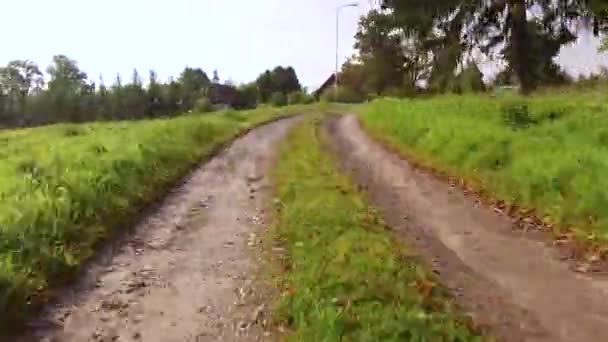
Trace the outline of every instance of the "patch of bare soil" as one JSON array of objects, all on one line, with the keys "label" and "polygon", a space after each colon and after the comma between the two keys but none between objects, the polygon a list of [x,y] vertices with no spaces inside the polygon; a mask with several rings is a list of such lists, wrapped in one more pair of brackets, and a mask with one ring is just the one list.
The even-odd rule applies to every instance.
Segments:
[{"label": "patch of bare soil", "polygon": [[372,140],[364,132],[354,115],[330,119],[326,126],[332,141],[332,147],[340,157],[344,167],[351,172],[360,186],[367,191],[373,204],[383,210],[386,222],[421,255],[452,293],[457,303],[473,318],[477,325],[504,341],[564,341],[591,342],[608,341],[608,283],[604,280],[573,272],[569,268],[568,262],[563,262],[557,250],[541,240],[529,237],[524,231],[513,229],[513,223],[508,219],[466,197],[463,193],[425,173],[413,168],[409,163]]},{"label": "patch of bare soil", "polygon": [[255,257],[264,223],[264,208],[270,188],[266,175],[277,144],[286,134],[296,117],[275,122],[253,130],[238,140],[212,160],[198,169],[163,201],[158,210],[147,217],[135,228],[135,232],[91,265],[77,286],[66,290],[59,301],[48,308],[41,318],[30,323],[28,334],[17,341],[163,341],[255,341],[271,339],[272,333],[267,324],[268,313],[263,294],[268,291],[258,288]]}]

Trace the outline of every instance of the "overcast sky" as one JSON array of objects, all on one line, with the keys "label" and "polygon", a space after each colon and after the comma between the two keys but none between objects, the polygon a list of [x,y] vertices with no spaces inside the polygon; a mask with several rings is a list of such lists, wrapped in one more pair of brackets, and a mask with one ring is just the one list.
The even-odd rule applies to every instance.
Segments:
[{"label": "overcast sky", "polygon": [[[155,69],[162,79],[176,75],[186,66],[201,67],[210,75],[216,68],[222,80],[231,79],[237,83],[254,80],[263,70],[279,65],[291,65],[295,67],[303,84],[307,86],[318,86],[332,73],[335,61],[335,6],[349,1],[333,0],[112,0],[95,1],[88,0],[0,0],[2,11],[0,30],[3,34],[0,50],[0,65],[14,59],[31,59],[46,68],[54,54],[64,54],[78,61],[81,68],[96,80],[101,72],[108,84],[119,71],[125,80],[131,75],[133,68],[137,68],[140,74],[147,76],[149,69]],[[341,59],[352,54],[353,37],[359,16],[369,9],[369,0],[363,0],[361,8],[350,8],[343,11],[341,17]]]},{"label": "overcast sky", "polygon": [[[119,71],[124,79],[129,79],[134,67],[138,69],[140,75],[147,76],[149,69],[155,69],[162,79],[178,74],[185,66],[202,67],[210,76],[216,68],[222,80],[230,79],[237,83],[253,81],[261,71],[279,65],[291,65],[295,67],[303,84],[313,88],[319,85],[333,72],[335,51],[335,7],[351,1],[344,0],[101,0],[0,0],[2,11],[0,29],[3,34],[0,52],[0,65],[14,59],[31,59],[46,68],[54,54],[64,54],[78,61],[81,68],[88,73],[90,78],[97,80],[101,72],[109,85]],[[582,48],[568,49],[559,60],[571,70],[587,71],[596,69],[598,64],[608,64],[608,59],[595,53],[596,44],[591,37],[581,38]],[[356,31],[358,17],[368,11],[370,0],[362,0],[360,8],[348,8],[342,12],[340,30],[341,43],[340,56],[341,61],[352,54],[353,36]]]}]

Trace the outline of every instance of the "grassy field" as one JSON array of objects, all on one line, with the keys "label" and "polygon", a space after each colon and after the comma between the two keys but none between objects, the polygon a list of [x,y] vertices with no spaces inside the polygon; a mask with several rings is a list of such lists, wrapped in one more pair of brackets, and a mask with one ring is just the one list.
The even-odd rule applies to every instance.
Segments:
[{"label": "grassy field", "polygon": [[1,327],[24,318],[50,295],[48,289],[70,278],[83,262],[92,256],[98,243],[112,234],[116,227],[128,225],[143,206],[153,201],[178,179],[221,144],[229,140],[240,132],[255,125],[301,109],[296,107],[288,110],[266,109],[254,111],[185,116],[174,119],[75,125],[59,125],[30,129],[0,132],[0,305]]},{"label": "grassy field", "polygon": [[475,341],[480,339],[473,336],[466,326],[455,319],[442,290],[408,252],[407,248],[393,240],[375,211],[367,205],[363,196],[357,192],[348,177],[338,174],[333,159],[321,151],[318,130],[314,123],[305,123],[291,134],[283,148],[275,176],[280,204],[274,227],[273,241],[286,249],[288,257],[281,266],[278,278],[283,294],[277,313],[277,320],[291,329],[289,340],[303,341]]},{"label": "grassy field", "polygon": [[398,149],[418,162],[461,178],[497,199],[526,210],[536,209],[535,214],[554,226],[557,233],[563,233],[566,228],[581,240],[596,246],[605,246],[608,239],[608,173],[608,105],[604,89],[589,89],[582,91],[559,89],[524,99],[511,94],[497,97],[469,95],[439,97],[427,100],[380,100],[366,106],[360,112],[363,123],[371,134]]}]

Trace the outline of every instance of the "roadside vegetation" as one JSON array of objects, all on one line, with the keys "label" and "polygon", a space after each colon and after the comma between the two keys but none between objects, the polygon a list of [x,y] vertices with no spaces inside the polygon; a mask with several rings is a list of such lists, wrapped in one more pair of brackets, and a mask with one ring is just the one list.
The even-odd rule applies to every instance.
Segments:
[{"label": "roadside vegetation", "polygon": [[0,310],[2,317],[0,332],[13,322],[19,322],[52,295],[50,289],[69,279],[93,254],[98,243],[111,236],[118,229],[129,225],[138,215],[139,210],[159,197],[182,176],[221,145],[241,132],[258,124],[296,112],[303,108],[293,107],[281,110],[266,108],[253,111],[227,112],[205,115],[189,115],[171,119],[159,119],[146,121],[84,124],[65,124],[36,128],[0,132],[0,287]]},{"label": "roadside vegetation", "polygon": [[376,101],[361,109],[361,118],[365,126],[375,137],[388,143],[421,164],[463,179],[478,189],[485,190],[494,198],[505,202],[504,207],[535,215],[554,225],[556,234],[572,231],[581,240],[605,245],[608,240],[608,196],[605,191],[608,181],[605,176],[608,171],[608,109],[605,102],[605,87],[594,87],[582,90],[561,88],[526,98],[511,94],[497,97],[483,96],[444,96],[426,100],[403,100],[387,99]]},{"label": "roadside vegetation", "polygon": [[322,150],[317,122],[306,122],[293,131],[283,146],[275,176],[280,201],[273,228],[273,243],[281,245],[288,255],[283,261],[277,276],[283,293],[276,315],[279,324],[288,326],[291,332],[287,340],[302,341],[394,341],[398,340],[417,341],[480,341],[454,314],[444,291],[410,253],[407,248],[391,238],[377,212],[369,206],[347,177],[338,173],[334,160]]},{"label": "roadside vegetation", "polygon": [[183,113],[194,111],[200,113],[226,108],[241,110],[255,109],[259,104],[272,104],[279,106],[312,103],[312,98],[301,85],[294,68],[278,66],[264,72],[254,81],[238,85],[229,80],[221,81],[218,71],[214,71],[211,79],[201,68],[186,67],[177,77],[169,77],[168,81],[163,82],[154,70],[150,70],[145,80],[135,68],[128,81],[118,75],[112,80],[105,79],[101,75],[92,79],[81,69],[76,61],[64,55],[56,55],[44,73],[39,65],[29,60],[13,60],[4,66],[0,65],[0,128],[30,127],[56,123],[75,123],[118,120],[131,120],[178,116]]}]

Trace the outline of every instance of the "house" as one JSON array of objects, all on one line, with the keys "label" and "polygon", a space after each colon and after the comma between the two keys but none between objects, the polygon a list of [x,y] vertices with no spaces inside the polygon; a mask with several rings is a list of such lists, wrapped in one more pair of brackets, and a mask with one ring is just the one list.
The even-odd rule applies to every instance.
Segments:
[{"label": "house", "polygon": [[232,86],[223,84],[216,83],[212,83],[207,90],[207,97],[212,105],[215,107],[233,107],[236,101],[238,96],[238,92],[236,88]]},{"label": "house", "polygon": [[319,100],[320,98],[327,89],[331,87],[335,86],[336,78],[335,74],[332,74],[317,90],[313,92],[313,96],[314,96],[316,100]]}]

